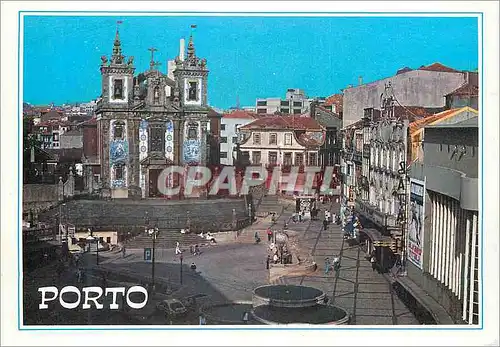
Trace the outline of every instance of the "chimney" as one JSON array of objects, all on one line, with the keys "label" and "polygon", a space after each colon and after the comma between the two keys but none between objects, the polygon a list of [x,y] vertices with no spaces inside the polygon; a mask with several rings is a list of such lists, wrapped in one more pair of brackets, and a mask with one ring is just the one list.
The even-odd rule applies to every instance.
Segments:
[{"label": "chimney", "polygon": [[358,85],[362,85],[363,83],[363,78],[364,77],[360,76],[358,78]]},{"label": "chimney", "polygon": [[180,46],[179,59],[182,61],[184,61],[185,57],[185,39],[183,38],[181,39],[180,40]]}]

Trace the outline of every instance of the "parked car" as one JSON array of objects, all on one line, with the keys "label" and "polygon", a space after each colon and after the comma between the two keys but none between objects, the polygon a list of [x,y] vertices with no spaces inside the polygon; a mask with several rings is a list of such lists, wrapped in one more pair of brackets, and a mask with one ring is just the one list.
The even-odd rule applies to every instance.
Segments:
[{"label": "parked car", "polygon": [[185,314],[187,311],[186,307],[178,300],[176,299],[166,299],[164,300],[163,300],[157,304],[157,309],[169,316],[177,316]]}]

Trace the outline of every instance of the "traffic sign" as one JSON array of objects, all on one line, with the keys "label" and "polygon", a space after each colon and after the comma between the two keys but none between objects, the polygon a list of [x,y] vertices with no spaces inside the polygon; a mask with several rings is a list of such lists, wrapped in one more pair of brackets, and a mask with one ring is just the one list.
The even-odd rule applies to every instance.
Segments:
[{"label": "traffic sign", "polygon": [[150,248],[144,248],[144,261],[149,262],[153,261],[152,260],[152,249]]}]

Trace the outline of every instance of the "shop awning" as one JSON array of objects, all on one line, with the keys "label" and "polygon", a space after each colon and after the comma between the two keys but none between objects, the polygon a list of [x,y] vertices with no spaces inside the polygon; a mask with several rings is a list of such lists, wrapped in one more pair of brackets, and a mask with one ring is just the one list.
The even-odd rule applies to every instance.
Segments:
[{"label": "shop awning", "polygon": [[382,235],[379,231],[375,229],[368,228],[366,229],[362,229],[360,230],[361,232],[366,234],[368,238],[372,241],[374,246],[377,247],[390,247],[393,243],[396,240],[393,240],[390,236]]}]

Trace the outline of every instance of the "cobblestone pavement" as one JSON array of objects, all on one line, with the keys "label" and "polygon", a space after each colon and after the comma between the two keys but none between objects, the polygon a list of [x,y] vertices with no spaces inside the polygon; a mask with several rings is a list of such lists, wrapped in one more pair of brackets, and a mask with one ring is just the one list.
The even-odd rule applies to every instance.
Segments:
[{"label": "cobblestone pavement", "polygon": [[[303,231],[299,242],[306,252],[310,252],[318,265],[318,269],[315,273],[303,276],[282,278],[283,283],[305,285],[315,287],[323,290],[328,294],[331,304],[339,306],[351,313],[351,324],[362,325],[409,325],[420,324],[414,316],[393,291],[390,284],[383,275],[373,271],[370,263],[365,254],[358,245],[349,246],[348,241],[344,242],[340,226],[331,223],[326,231],[322,231],[322,220],[300,224],[291,224],[290,229]],[[336,272],[332,271],[325,275],[325,257],[339,256],[341,261],[340,269]],[[320,216],[324,216],[325,209],[330,209],[332,213],[339,213],[339,203],[320,205],[321,209]]]}]

